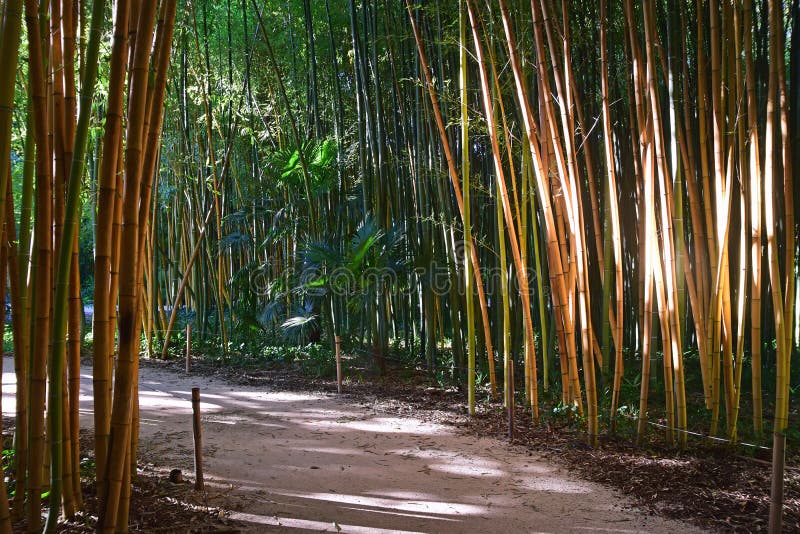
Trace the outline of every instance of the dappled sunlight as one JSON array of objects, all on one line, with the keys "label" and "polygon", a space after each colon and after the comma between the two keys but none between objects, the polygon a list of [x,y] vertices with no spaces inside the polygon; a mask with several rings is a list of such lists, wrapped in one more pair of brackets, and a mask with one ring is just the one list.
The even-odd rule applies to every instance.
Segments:
[{"label": "dappled sunlight", "polygon": [[433,459],[440,460],[444,458],[457,458],[461,456],[461,454],[455,451],[443,450],[429,445],[427,446],[419,445],[412,449],[392,449],[386,452],[407,457],[422,459]]},{"label": "dappled sunlight", "polygon": [[501,477],[507,474],[501,470],[483,465],[479,462],[476,466],[469,462],[459,463],[451,460],[446,463],[430,464],[430,469],[456,475],[467,477]]},{"label": "dappled sunlight", "polygon": [[[11,371],[4,371],[2,375],[2,413],[7,414],[15,413],[16,409],[16,402],[15,398],[16,392],[16,377],[13,371],[13,364],[12,362]],[[8,365],[4,367],[8,370]],[[4,360],[8,360],[6,357]]]},{"label": "dappled sunlight", "polygon": [[[312,423],[316,421],[324,421],[325,416],[309,414],[302,410],[294,411],[287,411],[279,409],[275,410],[264,410],[264,405],[263,403],[259,406],[260,410],[257,415],[270,418],[283,418],[292,420],[299,423]],[[335,418],[331,414],[330,419]]]},{"label": "dappled sunlight", "polygon": [[164,419],[157,419],[142,417],[139,418],[140,425],[147,426],[155,427],[157,428],[164,424]]},{"label": "dappled sunlight", "polygon": [[341,506],[340,508],[344,510],[349,510],[359,512],[364,512],[374,514],[382,514],[391,516],[395,518],[405,518],[422,519],[426,520],[433,519],[437,521],[453,522],[461,520],[459,519],[439,516],[425,515],[420,513],[400,512],[393,508],[391,509],[376,509],[363,506],[353,505],[351,506]]},{"label": "dappled sunlight", "polygon": [[473,505],[452,502],[423,500],[413,501],[400,501],[393,499],[389,499],[350,494],[330,493],[298,493],[279,491],[275,491],[276,494],[285,496],[305,498],[355,505],[371,506],[409,512],[442,514],[479,515],[486,512],[485,508]]},{"label": "dappled sunlight", "polygon": [[437,460],[437,462],[428,464],[427,468],[450,474],[468,477],[480,477],[484,476],[491,477],[502,477],[508,475],[501,467],[499,462],[479,456],[472,456],[466,457],[459,452],[432,448],[419,448],[415,449],[396,449],[388,451],[388,453],[408,458],[431,460]]},{"label": "dappled sunlight", "polygon": [[207,399],[218,400],[222,402],[220,403],[223,403],[228,400],[228,396],[225,395],[215,394],[206,393],[202,396]]},{"label": "dappled sunlight", "polygon": [[643,530],[635,529],[616,528],[600,527],[596,527],[578,526],[573,528],[573,530],[583,532],[604,532],[608,533],[629,534],[640,534]]},{"label": "dappled sunlight", "polygon": [[390,489],[383,489],[370,491],[366,491],[365,494],[388,499],[415,500],[436,500],[436,498],[433,494],[410,491],[398,491],[394,489]]},{"label": "dappled sunlight", "polygon": [[314,410],[302,408],[295,410],[284,410],[282,405],[276,409],[263,410],[266,403],[260,403],[258,414],[268,417],[278,417],[291,419],[297,422],[312,425],[318,424],[322,426],[329,425],[334,425],[363,419],[365,415],[354,412],[350,412],[326,410]]},{"label": "dappled sunlight", "polygon": [[3,371],[2,382],[5,391],[7,387],[15,391],[16,389],[16,376],[13,370],[9,371]]},{"label": "dappled sunlight", "polygon": [[146,386],[155,389],[157,389],[164,386],[162,382],[154,380],[140,380],[139,383],[139,387],[142,388]]},{"label": "dappled sunlight", "polygon": [[298,402],[319,400],[323,396],[311,394],[290,392],[276,392],[254,391],[231,391],[230,396],[263,401],[267,400],[270,402]]},{"label": "dappled sunlight", "polygon": [[238,520],[265,526],[279,527],[287,529],[291,529],[321,531],[330,531],[334,532],[341,530],[349,533],[360,534],[422,534],[422,531],[413,531],[393,529],[387,529],[354,525],[350,524],[333,524],[329,522],[273,516],[269,516],[238,512],[232,514],[232,518]]},{"label": "dappled sunlight", "polygon": [[215,424],[219,424],[231,426],[240,425],[244,424],[255,427],[259,427],[271,430],[284,430],[288,427],[278,420],[278,422],[267,422],[252,416],[241,415],[225,411],[212,414],[205,414],[201,416],[202,423]]},{"label": "dappled sunlight", "polygon": [[332,430],[341,432],[349,430],[353,430],[365,432],[376,432],[394,434],[405,434],[426,435],[438,434],[441,430],[438,426],[432,425],[419,426],[409,421],[404,421],[396,418],[382,417],[375,417],[367,419],[336,421],[317,421],[310,424]]},{"label": "dappled sunlight", "polygon": [[314,453],[334,455],[353,456],[362,452],[355,449],[338,448],[324,447],[299,447],[299,449],[305,452]]},{"label": "dappled sunlight", "polygon": [[[612,528],[620,512],[609,505],[609,498],[588,483],[578,482],[538,459],[512,453],[496,441],[461,436],[448,426],[386,414],[327,395],[237,389],[228,384],[208,382],[204,377],[167,375],[160,370],[142,368],[139,394],[141,449],[147,460],[165,468],[181,467],[188,479],[192,479],[192,420],[191,387],[200,386],[206,488],[210,499],[235,497],[244,511],[230,516],[251,525],[255,532],[273,530],[305,532],[316,531],[366,533],[468,532],[531,532],[530,525],[538,525],[542,532],[563,532],[562,528],[547,530],[553,523],[552,517],[574,516],[576,510],[587,512],[572,525],[570,531],[628,533],[633,524],[622,518],[621,529]],[[81,374],[81,425],[89,428],[93,423],[91,374]],[[3,374],[3,408],[13,412],[15,384],[13,372]]]},{"label": "dappled sunlight", "polygon": [[564,478],[548,477],[538,477],[536,478],[524,478],[517,481],[518,486],[526,489],[544,492],[550,492],[566,494],[587,494],[592,491],[588,484],[576,481],[565,480]]},{"label": "dappled sunlight", "polygon": [[[192,413],[191,403],[184,399],[177,398],[165,392],[149,390],[143,391],[140,390],[139,399],[140,410],[146,411],[149,409],[169,410],[173,414],[188,414]],[[201,402],[201,411],[204,412],[221,410],[223,408],[216,404]]]},{"label": "dappled sunlight", "polygon": [[515,468],[515,472],[520,473],[528,473],[537,475],[548,474],[553,473],[554,469],[552,467],[546,466],[542,464],[535,464],[531,463],[522,465]]}]

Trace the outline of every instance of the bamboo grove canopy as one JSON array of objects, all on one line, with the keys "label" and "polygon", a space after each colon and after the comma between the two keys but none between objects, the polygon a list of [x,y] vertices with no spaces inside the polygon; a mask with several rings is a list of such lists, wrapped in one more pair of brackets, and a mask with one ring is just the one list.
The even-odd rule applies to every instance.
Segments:
[{"label": "bamboo grove canopy", "polygon": [[[137,455],[139,357],[170,354],[170,341],[187,323],[195,326],[195,337],[225,360],[247,352],[280,361],[308,344],[325,355],[336,338],[380,373],[391,364],[420,369],[463,386],[471,414],[482,391],[512,407],[521,398],[535,423],[543,410],[565,409],[584,419],[588,444],[630,422],[640,441],[659,418],[667,444],[687,447],[687,432],[767,442],[798,424],[789,395],[798,384],[798,287],[797,192],[792,171],[800,166],[800,2],[756,0],[643,1],[467,0],[255,0],[134,2],[127,0],[1,0],[0,67],[0,259],[17,384],[13,463],[0,490],[0,531],[24,517],[30,532],[42,530],[42,494],[50,492],[46,532],[84,506],[80,481],[79,401],[82,343],[91,339],[98,530],[125,532]],[[94,306],[91,324],[84,320],[84,302]]]}]

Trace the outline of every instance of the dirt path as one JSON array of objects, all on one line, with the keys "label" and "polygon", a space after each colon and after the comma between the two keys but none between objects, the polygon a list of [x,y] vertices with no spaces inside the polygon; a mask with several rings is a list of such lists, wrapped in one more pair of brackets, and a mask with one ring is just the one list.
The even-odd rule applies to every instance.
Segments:
[{"label": "dirt path", "polygon": [[[325,395],[261,391],[205,377],[185,377],[166,370],[143,368],[140,380],[141,432],[140,460],[168,469],[179,467],[192,476],[191,386],[201,387],[206,478],[210,504],[224,504],[237,508],[234,518],[249,523],[248,532],[346,532],[351,533],[472,532],[501,533],[522,532],[676,532],[701,532],[697,528],[646,514],[607,488],[580,480],[548,462],[496,440],[457,435],[451,428],[410,418],[397,418]],[[84,426],[91,426],[91,381],[89,373],[82,380],[82,417]],[[3,411],[13,411],[13,377],[6,359],[3,380]]]}]

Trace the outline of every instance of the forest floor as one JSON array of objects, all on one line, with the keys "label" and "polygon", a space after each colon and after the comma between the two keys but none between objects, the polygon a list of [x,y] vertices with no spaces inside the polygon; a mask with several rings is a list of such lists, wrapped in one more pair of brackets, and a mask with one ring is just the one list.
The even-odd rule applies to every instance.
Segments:
[{"label": "forest floor", "polygon": [[[601,484],[583,480],[554,458],[550,449],[539,451],[488,437],[478,437],[465,423],[462,413],[448,408],[450,398],[431,400],[428,407],[366,389],[339,397],[262,375],[225,376],[202,374],[187,375],[170,366],[144,364],[140,376],[140,451],[142,483],[135,493],[132,532],[353,532],[357,533],[468,532],[701,532],[700,528],[662,517]],[[192,492],[191,485],[166,482],[171,469],[181,469],[186,479],[193,473],[191,387],[201,387],[206,493]],[[91,426],[91,375],[84,370],[81,402],[82,426]],[[13,413],[13,376],[6,358],[3,379],[3,413]],[[84,531],[76,523],[64,531]]]},{"label": "forest floor", "polygon": [[[481,402],[475,417],[466,417],[465,394],[452,388],[429,387],[429,381],[422,376],[396,375],[391,373],[383,379],[372,377],[347,381],[341,399],[386,416],[405,417],[445,426],[448,432],[464,436],[493,438],[514,455],[528,455],[563,474],[562,467],[572,477],[597,482],[623,496],[621,502],[647,513],[691,523],[705,530],[725,532],[766,532],[771,478],[770,450],[715,445],[692,436],[687,451],[665,446],[662,433],[652,430],[644,447],[638,447],[621,431],[618,436],[601,435],[599,447],[591,449],[585,445],[585,433],[566,420],[543,416],[545,424],[534,426],[521,403],[517,404],[515,437],[509,450],[506,410],[499,403]],[[192,372],[247,387],[255,387],[263,390],[336,395],[335,380],[309,378],[307,374],[282,364],[266,368],[262,360],[246,358],[237,365],[220,365],[219,361],[195,360]],[[787,452],[783,532],[800,532],[800,454],[795,450]],[[153,364],[180,372],[183,362],[173,361]]]}]

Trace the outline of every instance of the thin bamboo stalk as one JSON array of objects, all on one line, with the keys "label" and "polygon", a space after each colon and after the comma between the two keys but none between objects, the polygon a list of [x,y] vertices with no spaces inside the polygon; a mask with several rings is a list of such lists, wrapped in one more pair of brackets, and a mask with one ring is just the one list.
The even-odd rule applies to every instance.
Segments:
[{"label": "thin bamboo stalk", "polygon": [[745,69],[745,85],[747,92],[748,146],[748,164],[750,211],[751,292],[750,296],[751,352],[753,420],[753,428],[758,436],[763,432],[761,371],[762,367],[761,316],[762,304],[762,229],[761,188],[762,184],[761,163],[759,152],[758,125],[756,98],[755,70],[753,65],[752,20],[752,0],[745,0],[743,9]]}]

